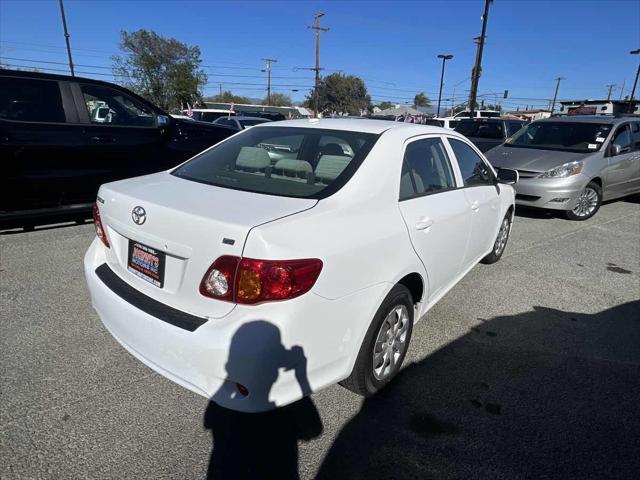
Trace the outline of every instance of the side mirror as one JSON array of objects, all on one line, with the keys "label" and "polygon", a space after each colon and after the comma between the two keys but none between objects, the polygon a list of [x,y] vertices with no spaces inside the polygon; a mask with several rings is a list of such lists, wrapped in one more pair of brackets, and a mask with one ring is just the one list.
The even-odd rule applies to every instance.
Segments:
[{"label": "side mirror", "polygon": [[519,174],[517,170],[509,169],[498,168],[497,175],[498,182],[504,184],[513,185],[519,181]]},{"label": "side mirror", "polygon": [[630,152],[631,149],[630,146],[623,146],[616,144],[611,144],[610,153],[611,156],[615,156],[626,153]]},{"label": "side mirror", "polygon": [[168,116],[164,115],[158,115],[157,118],[157,123],[158,127],[165,127],[169,125],[170,123],[170,119]]}]

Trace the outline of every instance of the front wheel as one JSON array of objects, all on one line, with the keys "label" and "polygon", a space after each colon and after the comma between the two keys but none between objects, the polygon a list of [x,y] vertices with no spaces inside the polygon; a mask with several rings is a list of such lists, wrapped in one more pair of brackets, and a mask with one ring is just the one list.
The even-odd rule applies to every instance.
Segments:
[{"label": "front wheel", "polygon": [[594,182],[590,182],[579,195],[576,201],[575,207],[571,210],[565,212],[566,217],[570,220],[582,221],[591,218],[600,208],[602,201],[602,191],[600,186]]},{"label": "front wheel", "polygon": [[500,260],[503,254],[510,234],[512,219],[511,211],[509,211],[503,219],[491,252],[481,260],[481,263],[488,264],[493,264]]},{"label": "front wheel", "polygon": [[366,334],[351,375],[340,384],[346,388],[360,395],[369,396],[376,392],[391,380],[398,372],[406,355],[411,337],[413,322],[414,307],[409,290],[402,285],[395,285],[379,308]]}]

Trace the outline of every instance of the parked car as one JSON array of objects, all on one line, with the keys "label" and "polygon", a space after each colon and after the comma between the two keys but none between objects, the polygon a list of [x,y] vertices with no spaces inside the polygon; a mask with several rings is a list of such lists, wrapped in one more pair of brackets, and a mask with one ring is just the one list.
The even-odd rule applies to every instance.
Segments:
[{"label": "parked car", "polygon": [[428,124],[440,126],[444,128],[453,129],[456,127],[460,120],[461,119],[456,119],[452,117],[435,117],[437,118],[430,119]]},{"label": "parked car", "polygon": [[21,71],[0,70],[0,157],[2,161],[2,174],[0,178],[0,221],[57,213],[90,210],[100,185],[115,180],[165,170],[180,163],[206,148],[235,133],[232,129],[172,118],[157,107],[124,88],[107,82],[82,78]]},{"label": "parked car", "polygon": [[233,128],[237,130],[242,130],[246,128],[254,126],[262,123],[271,122],[271,120],[264,118],[255,117],[247,116],[232,116],[228,117],[220,117],[212,123],[219,125],[224,125]]},{"label": "parked car", "polygon": [[[102,185],[95,208],[97,236],[85,255],[84,268],[92,302],[106,327],[125,348],[145,364],[183,386],[229,408],[244,411],[261,411],[284,405],[338,381],[355,392],[369,396],[396,375],[407,351],[414,321],[418,320],[478,262],[493,263],[501,258],[509,235],[514,211],[514,189],[508,184],[517,181],[517,172],[503,169],[498,176],[479,151],[463,135],[423,125],[363,120],[310,119],[258,125],[224,141],[173,170]],[[287,145],[291,156],[272,163],[269,145]],[[349,144],[349,155],[339,144]]]},{"label": "parked car", "polygon": [[[487,118],[500,117],[501,115],[500,111],[490,110],[475,110],[474,113],[473,118]],[[452,117],[455,118],[460,119],[465,118],[472,118],[470,111],[465,110],[457,113]]]},{"label": "parked car", "polygon": [[211,123],[218,119],[222,117],[235,116],[236,112],[224,109],[203,109],[195,108],[197,109],[185,110],[181,110],[180,114],[189,117],[193,120],[204,122]]},{"label": "parked car", "polygon": [[501,144],[509,137],[522,128],[526,122],[519,120],[496,118],[476,118],[472,119],[461,119],[455,127],[455,130],[465,136],[470,140],[484,153],[492,148]]},{"label": "parked car", "polygon": [[503,145],[488,152],[487,157],[495,167],[517,169],[521,180],[516,187],[516,202],[521,205],[564,211],[570,220],[585,220],[595,215],[603,201],[618,198],[640,192],[640,119],[636,117],[569,116],[550,118],[533,122],[515,134]]}]

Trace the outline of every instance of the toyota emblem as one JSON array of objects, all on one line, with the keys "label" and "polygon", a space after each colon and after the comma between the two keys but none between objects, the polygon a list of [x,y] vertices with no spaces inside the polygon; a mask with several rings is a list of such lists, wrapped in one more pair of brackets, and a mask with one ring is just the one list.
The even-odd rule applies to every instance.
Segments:
[{"label": "toyota emblem", "polygon": [[141,225],[145,223],[147,217],[146,216],[146,212],[144,208],[140,206],[137,206],[133,208],[132,212],[132,216],[133,222],[137,224],[137,225]]}]

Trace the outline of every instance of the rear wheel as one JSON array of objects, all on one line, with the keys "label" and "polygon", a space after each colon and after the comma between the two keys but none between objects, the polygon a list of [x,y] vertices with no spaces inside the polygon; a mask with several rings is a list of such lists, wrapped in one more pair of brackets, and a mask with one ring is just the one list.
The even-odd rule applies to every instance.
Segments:
[{"label": "rear wheel", "polygon": [[602,192],[600,186],[594,182],[590,182],[583,190],[578,197],[575,207],[571,210],[564,212],[568,219],[580,221],[590,219],[599,209],[602,202]]},{"label": "rear wheel", "polygon": [[359,395],[368,396],[376,392],[391,380],[399,371],[407,352],[412,332],[414,307],[409,290],[402,285],[396,285],[387,296],[379,308],[368,330],[360,350],[353,370],[350,376],[340,384]]},{"label": "rear wheel", "polygon": [[496,263],[500,259],[504,252],[510,234],[512,219],[511,211],[509,211],[502,222],[492,250],[488,255],[481,260],[481,263],[488,264]]}]

